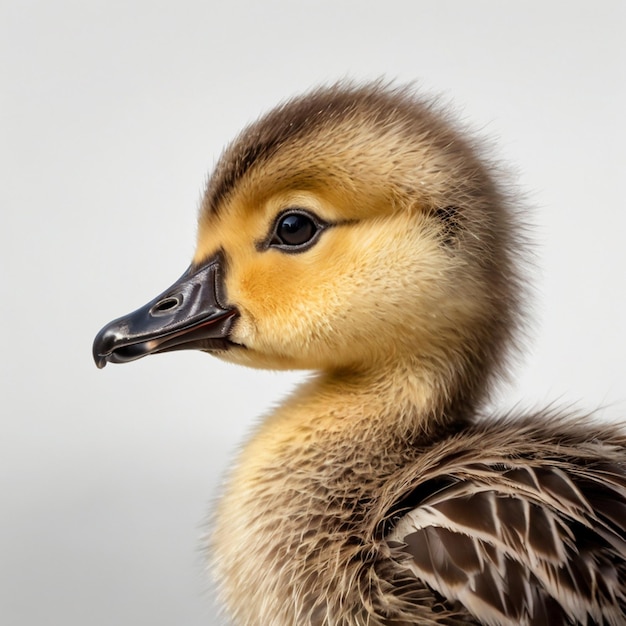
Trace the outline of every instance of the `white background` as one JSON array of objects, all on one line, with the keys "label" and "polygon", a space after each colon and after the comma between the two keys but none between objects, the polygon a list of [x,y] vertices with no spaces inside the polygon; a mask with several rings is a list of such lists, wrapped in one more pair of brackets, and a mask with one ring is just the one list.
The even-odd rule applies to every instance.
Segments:
[{"label": "white background", "polygon": [[93,336],[104,323],[143,304],[172,282],[187,267],[194,245],[196,207],[207,174],[224,145],[241,127],[280,100],[316,84],[346,76],[359,79],[387,76],[403,82],[417,80],[423,90],[443,94],[478,131],[498,141],[498,157],[513,166],[534,210],[533,239],[537,242],[533,340],[498,404],[533,406],[552,401],[600,410],[604,420],[626,415],[625,238],[626,3],[622,2],[383,1],[177,1],[5,1],[0,8],[0,274],[2,294],[0,305],[0,623],[10,625],[219,625],[205,579],[198,538],[221,477],[249,424],[278,400],[301,375],[258,372],[228,366],[199,353],[175,353],[96,371],[90,353]]}]

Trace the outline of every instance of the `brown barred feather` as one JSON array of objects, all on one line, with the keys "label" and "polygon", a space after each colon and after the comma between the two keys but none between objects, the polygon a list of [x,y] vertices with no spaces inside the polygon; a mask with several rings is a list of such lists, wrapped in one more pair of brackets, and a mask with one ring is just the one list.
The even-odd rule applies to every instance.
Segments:
[{"label": "brown barred feather", "polygon": [[[481,606],[481,619],[486,623],[500,624],[507,619],[512,623],[531,624],[541,622],[543,615],[551,614],[551,623],[596,623],[621,624],[626,613],[626,590],[618,588],[626,573],[626,534],[623,514],[618,526],[615,511],[623,511],[626,494],[619,486],[609,485],[591,468],[582,480],[568,474],[568,467],[535,467],[531,464],[521,467],[511,464],[509,469],[493,468],[487,482],[479,475],[472,480],[468,478],[425,500],[399,520],[387,541],[404,543],[402,550],[411,555],[410,571],[447,597],[461,600],[465,606]],[[613,472],[624,471],[616,465]]]}]

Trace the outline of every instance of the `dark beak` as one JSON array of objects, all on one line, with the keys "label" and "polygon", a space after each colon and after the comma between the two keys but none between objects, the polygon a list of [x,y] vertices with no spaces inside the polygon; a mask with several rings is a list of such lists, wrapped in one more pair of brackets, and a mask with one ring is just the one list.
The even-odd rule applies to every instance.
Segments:
[{"label": "dark beak", "polygon": [[227,349],[232,345],[228,339],[234,321],[238,314],[237,308],[223,304],[225,300],[223,279],[224,263],[223,256],[218,254],[199,268],[191,267],[169,288],[143,307],[106,325],[96,336],[93,346],[93,356],[97,366],[102,369],[108,362],[122,363],[138,359],[149,354],[182,349],[197,349],[209,351],[219,351]]}]

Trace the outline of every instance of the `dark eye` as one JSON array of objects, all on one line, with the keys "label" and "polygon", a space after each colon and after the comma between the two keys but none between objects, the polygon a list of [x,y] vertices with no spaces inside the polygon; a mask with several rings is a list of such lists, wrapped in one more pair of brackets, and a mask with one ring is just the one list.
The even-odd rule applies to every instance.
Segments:
[{"label": "dark eye", "polygon": [[298,213],[292,213],[284,216],[279,220],[276,226],[276,235],[282,244],[294,246],[301,245],[309,241],[314,235],[317,229],[311,218],[306,215]]},{"label": "dark eye", "polygon": [[279,216],[275,224],[269,246],[273,247],[277,247],[283,250],[295,252],[304,250],[314,243],[320,231],[324,228],[325,224],[315,216],[303,210],[289,210]]}]

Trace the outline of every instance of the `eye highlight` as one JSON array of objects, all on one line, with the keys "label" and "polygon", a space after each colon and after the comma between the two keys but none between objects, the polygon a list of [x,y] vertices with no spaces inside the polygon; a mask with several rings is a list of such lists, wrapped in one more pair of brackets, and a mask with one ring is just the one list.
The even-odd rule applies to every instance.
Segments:
[{"label": "eye highlight", "polygon": [[309,249],[317,240],[320,234],[328,225],[311,212],[298,208],[289,208],[281,213],[277,218],[270,236],[262,247],[266,248],[273,247],[288,252],[300,252]]}]

